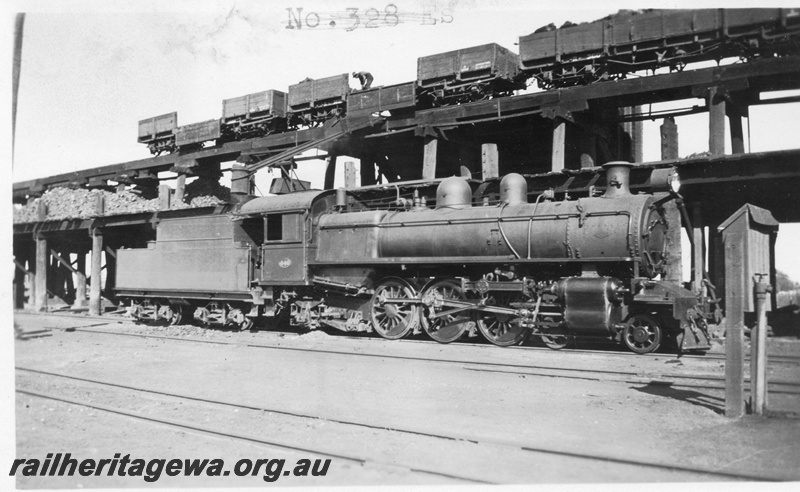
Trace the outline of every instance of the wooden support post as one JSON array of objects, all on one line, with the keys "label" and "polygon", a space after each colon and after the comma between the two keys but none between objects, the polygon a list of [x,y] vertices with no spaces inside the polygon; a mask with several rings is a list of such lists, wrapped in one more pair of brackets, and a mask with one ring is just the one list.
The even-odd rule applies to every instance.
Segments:
[{"label": "wooden support post", "polygon": [[[641,163],[643,160],[643,121],[633,121],[628,124],[627,132],[629,133],[631,145],[630,150],[630,162],[637,163]],[[641,114],[642,110],[641,106],[635,106],[630,109],[629,114]]]},{"label": "wooden support post", "polygon": [[493,143],[487,143],[481,145],[482,171],[482,179],[485,180],[499,177],[499,170],[498,151],[497,144]]},{"label": "wooden support post", "polygon": [[566,133],[566,120],[560,118],[556,118],[553,123],[551,163],[551,171],[556,172],[562,171],[565,166],[565,155]]},{"label": "wooden support post", "polygon": [[352,189],[356,187],[356,174],[355,163],[352,161],[345,161],[345,189]]},{"label": "wooden support post", "polygon": [[679,151],[678,128],[673,117],[667,117],[660,127],[661,147],[661,159],[664,160],[677,159],[679,156]]},{"label": "wooden support post", "polygon": [[[231,168],[231,201],[234,203],[243,203],[247,201],[251,193],[251,185],[252,179],[247,170],[246,165],[238,163],[234,163]],[[199,178],[203,180],[208,178]],[[177,200],[177,194],[174,200]]]},{"label": "wooden support post", "polygon": [[428,137],[425,142],[424,151],[423,163],[422,180],[430,180],[435,179],[436,175],[438,140],[439,139]]},{"label": "wooden support post", "polygon": [[74,282],[73,277],[73,269],[70,265],[66,264],[62,264],[60,268],[62,274],[63,281],[65,292],[64,302],[74,302],[76,291]]},{"label": "wooden support post", "polygon": [[103,237],[97,229],[90,232],[92,240],[91,275],[89,302],[89,315],[98,315],[102,314],[101,280],[101,275],[102,263],[101,258],[103,251]]},{"label": "wooden support post", "polygon": [[711,155],[725,155],[725,123],[726,105],[725,100],[719,92],[718,87],[713,87],[709,89],[707,100],[707,104],[709,108],[709,151]]},{"label": "wooden support post", "polygon": [[176,181],[176,187],[174,195],[174,202],[179,203],[184,201],[185,194],[186,178],[186,174],[178,174]]},{"label": "wooden support post", "polygon": [[100,193],[95,195],[94,210],[94,215],[99,216],[103,216],[105,213],[105,209],[104,194]]},{"label": "wooden support post", "polygon": [[715,288],[714,294],[717,299],[725,299],[724,246],[722,239],[722,234],[718,232],[717,227],[709,227],[708,254],[708,267],[709,277]]},{"label": "wooden support post", "polygon": [[[725,345],[726,353],[725,372],[726,376],[725,417],[738,418],[744,414],[744,392],[743,388],[744,374],[744,355],[743,351],[744,323],[743,302],[747,283],[742,281],[738,275],[726,275],[726,299],[728,300],[726,308],[726,323],[727,327]],[[725,242],[725,251],[726,271],[741,271],[743,267],[743,256],[741,250],[744,246],[736,238],[726,237]]]},{"label": "wooden support post", "polygon": [[45,311],[47,307],[48,289],[47,291],[48,277],[49,250],[47,239],[40,235],[36,239],[36,259],[35,290],[34,310],[39,311]]},{"label": "wooden support post", "polygon": [[702,216],[699,202],[692,207],[693,242],[692,259],[692,290],[695,292],[706,292],[703,281],[705,269],[705,244],[704,229],[702,220]]},{"label": "wooden support post", "polygon": [[728,118],[730,127],[731,141],[732,148],[731,150],[732,154],[741,154],[745,152],[744,145],[744,141],[742,121],[742,116],[737,113],[731,113]]},{"label": "wooden support post", "polygon": [[76,291],[75,300],[72,307],[79,308],[86,307],[86,252],[79,252],[77,257],[76,280]]},{"label": "wooden support post", "polygon": [[766,409],[767,391],[767,355],[766,351],[767,335],[767,304],[769,284],[759,278],[755,285],[757,324],[756,328],[751,333],[751,368],[750,372],[751,384],[751,412],[758,415],[762,415]]},{"label": "wooden support post", "polygon": [[15,256],[14,261],[15,267],[13,301],[14,309],[23,309],[25,302],[25,283],[28,272],[22,263]]},{"label": "wooden support post", "polygon": [[103,296],[108,299],[115,299],[114,289],[116,281],[116,251],[106,245],[105,250],[105,264],[106,276],[102,292]]},{"label": "wooden support post", "polygon": [[682,234],[681,215],[674,200],[670,200],[664,204],[665,211],[669,217],[676,217],[677,223],[669,228],[667,237],[669,254],[668,261],[666,268],[665,280],[682,284],[682,277],[683,273],[682,262],[683,257],[681,243]]},{"label": "wooden support post", "polygon": [[164,184],[160,185],[158,189],[159,193],[158,197],[159,201],[159,210],[169,210],[170,208],[171,197],[172,189],[168,185]]},{"label": "wooden support post", "polygon": [[329,190],[334,188],[336,168],[337,156],[335,155],[330,155],[328,159],[325,173],[324,184],[324,189]]}]

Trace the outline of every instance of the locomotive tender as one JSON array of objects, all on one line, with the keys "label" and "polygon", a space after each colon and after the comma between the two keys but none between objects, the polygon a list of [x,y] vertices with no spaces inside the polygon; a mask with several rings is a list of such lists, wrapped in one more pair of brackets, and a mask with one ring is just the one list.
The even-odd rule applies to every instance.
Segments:
[{"label": "locomotive tender", "polygon": [[[710,347],[706,330],[707,302],[675,282],[663,280],[667,265],[681,247],[670,242],[670,230],[680,226],[677,209],[666,205],[676,196],[668,193],[630,194],[628,163],[608,163],[606,193],[601,197],[555,200],[549,192],[529,203],[525,178],[510,173],[499,183],[499,197],[473,190],[464,178],[452,177],[439,182],[433,208],[421,197],[397,199],[388,209],[371,207],[358,190],[305,191],[251,199],[243,204],[224,206],[204,215],[163,215],[157,227],[157,239],[146,248],[117,251],[117,294],[137,317],[177,322],[191,313],[200,321],[221,320],[247,329],[256,317],[265,316],[312,329],[324,325],[347,331],[374,331],[384,338],[397,339],[422,331],[438,342],[447,343],[480,332],[488,341],[501,346],[518,344],[528,335],[539,337],[552,348],[566,347],[575,337],[603,337],[621,341],[637,353],[653,352],[668,338],[684,349],[704,349]],[[663,180],[677,186],[677,173]]]}]

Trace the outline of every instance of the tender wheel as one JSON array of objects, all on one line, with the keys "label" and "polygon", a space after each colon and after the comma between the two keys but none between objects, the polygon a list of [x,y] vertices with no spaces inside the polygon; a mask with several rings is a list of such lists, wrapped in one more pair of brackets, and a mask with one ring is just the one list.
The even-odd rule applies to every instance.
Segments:
[{"label": "tender wheel", "polygon": [[438,280],[429,284],[424,288],[422,293],[423,305],[421,312],[421,320],[423,328],[428,335],[434,340],[441,343],[450,343],[458,339],[469,329],[474,329],[475,322],[469,311],[461,311],[443,316],[437,316],[437,314],[454,309],[454,307],[444,305],[443,301],[447,299],[463,300],[465,297],[460,287],[454,280]]},{"label": "tender wheel", "polygon": [[180,306],[173,306],[169,304],[163,304],[158,307],[157,312],[157,320],[164,320],[170,325],[175,325],[179,324],[182,320],[183,315],[182,310]]},{"label": "tender wheel", "polygon": [[210,316],[211,318],[211,313],[209,309],[205,307],[198,307],[194,313],[194,319],[198,321],[202,326],[208,326],[211,321]]},{"label": "tender wheel", "polygon": [[397,278],[390,278],[384,280],[376,289],[371,301],[370,309],[373,328],[382,337],[388,339],[400,339],[407,335],[417,324],[419,317],[419,307],[412,301],[416,296],[414,288],[407,281]]},{"label": "tender wheel", "polygon": [[231,326],[238,329],[242,331],[250,329],[253,325],[253,321],[248,317],[245,314],[241,309],[237,308],[232,308],[228,313],[226,321],[226,325]]},{"label": "tender wheel", "polygon": [[658,323],[649,315],[640,314],[632,316],[627,322],[623,334],[623,340],[630,350],[636,353],[643,354],[656,351],[660,346],[662,339],[662,330]]},{"label": "tender wheel", "polygon": [[[518,319],[511,315],[485,312],[478,312],[477,324],[480,331],[487,340],[493,344],[500,346],[511,346],[519,344],[525,338],[527,331],[525,328],[521,327]],[[486,304],[489,305],[503,307],[508,307],[511,303],[520,301],[521,297],[517,294],[507,293],[495,293],[488,298]]]}]

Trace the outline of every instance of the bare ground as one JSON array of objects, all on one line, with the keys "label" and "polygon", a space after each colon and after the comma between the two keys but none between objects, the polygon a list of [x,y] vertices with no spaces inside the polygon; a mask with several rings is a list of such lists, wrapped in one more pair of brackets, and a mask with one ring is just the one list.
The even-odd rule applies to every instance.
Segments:
[{"label": "bare ground", "polygon": [[[171,336],[177,339],[143,338],[62,329],[99,323],[95,321],[18,314],[16,321],[33,337],[15,341],[16,366],[43,372],[17,370],[17,390],[54,395],[71,402],[86,402],[95,408],[16,393],[17,457],[43,459],[47,453],[69,453],[78,458],[107,459],[118,453],[140,458],[224,458],[229,467],[240,458],[280,458],[291,464],[302,458],[331,458],[327,477],[281,477],[275,485],[377,485],[488,483],[588,483],[800,480],[800,420],[793,418],[724,418],[724,392],[702,387],[674,387],[664,383],[677,375],[715,376],[724,373],[723,361],[662,354],[654,357],[624,356],[617,353],[561,352],[523,348],[503,349],[485,345],[400,342],[332,336],[327,334],[237,333],[191,327],[150,327],[118,322],[88,329],[116,333],[146,333]],[[204,487],[265,486],[262,476],[225,477],[163,477],[151,484],[138,477],[17,477],[19,488],[189,486]],[[770,393],[770,408],[782,416],[800,415],[800,396]],[[800,381],[797,365],[772,367],[770,380]],[[785,353],[796,353],[797,343],[777,347]],[[41,372],[82,377],[85,381],[61,378]],[[36,330],[53,329],[37,338]],[[247,437],[249,441],[220,435]]]}]

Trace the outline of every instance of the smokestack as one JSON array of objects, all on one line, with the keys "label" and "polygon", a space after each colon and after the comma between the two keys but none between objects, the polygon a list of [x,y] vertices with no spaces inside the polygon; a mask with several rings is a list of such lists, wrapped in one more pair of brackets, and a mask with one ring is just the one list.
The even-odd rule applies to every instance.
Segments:
[{"label": "smokestack", "polygon": [[606,171],[606,180],[607,186],[603,198],[614,198],[631,195],[630,190],[630,169],[635,166],[631,163],[623,161],[613,161],[607,163],[602,166]]}]

